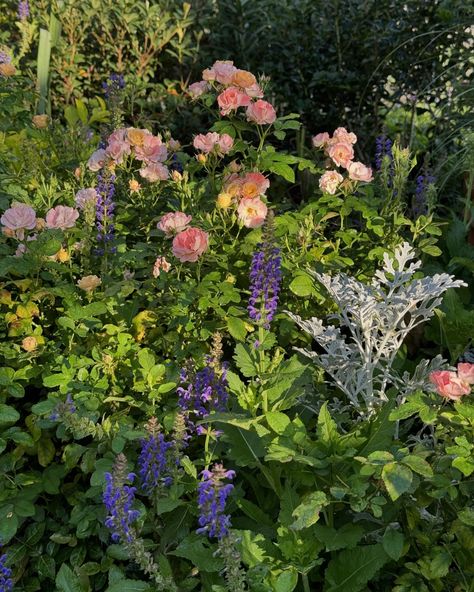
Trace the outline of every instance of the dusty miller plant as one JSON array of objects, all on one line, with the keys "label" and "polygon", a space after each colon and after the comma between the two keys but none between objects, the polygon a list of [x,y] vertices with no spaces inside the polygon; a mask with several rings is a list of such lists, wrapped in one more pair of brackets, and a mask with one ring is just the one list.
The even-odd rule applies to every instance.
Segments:
[{"label": "dusty miller plant", "polygon": [[443,293],[448,289],[467,285],[445,273],[414,280],[415,274],[421,265],[421,261],[413,261],[415,254],[413,248],[406,242],[396,249],[393,258],[385,253],[383,269],[377,271],[371,284],[367,285],[344,274],[333,276],[311,272],[318,281],[323,284],[339,309],[338,313],[327,318],[337,320],[337,325],[324,325],[320,319],[314,317],[306,321],[293,313],[288,313],[304,331],[311,335],[324,350],[323,354],[306,349],[295,348],[323,368],[361,414],[369,415],[382,403],[388,401],[387,389],[395,386],[401,398],[425,385],[428,374],[442,364],[442,357],[438,356],[429,362],[423,359],[410,377],[407,372],[400,376],[393,367],[397,353],[409,332],[432,316],[436,307],[441,303]]}]

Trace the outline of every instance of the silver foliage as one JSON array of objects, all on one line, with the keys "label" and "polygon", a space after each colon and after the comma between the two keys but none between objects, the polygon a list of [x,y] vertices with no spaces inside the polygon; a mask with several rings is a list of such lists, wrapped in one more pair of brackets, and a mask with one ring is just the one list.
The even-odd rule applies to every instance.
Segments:
[{"label": "silver foliage", "polygon": [[420,278],[413,278],[421,265],[421,261],[414,261],[415,252],[407,242],[396,248],[393,258],[385,253],[383,269],[377,271],[370,286],[342,273],[333,276],[310,272],[326,289],[340,311],[328,318],[336,321],[336,325],[325,325],[318,317],[305,320],[291,313],[287,313],[304,331],[311,335],[326,353],[320,354],[307,349],[295,348],[324,369],[334,382],[347,396],[352,404],[363,414],[370,414],[379,405],[388,400],[387,391],[392,385],[397,388],[400,399],[426,384],[428,374],[441,366],[443,361],[440,355],[429,362],[423,359],[411,376],[406,373],[400,377],[393,367],[397,353],[409,332],[432,316],[436,307],[440,305],[443,293],[448,289],[463,286],[463,282],[446,273]]}]

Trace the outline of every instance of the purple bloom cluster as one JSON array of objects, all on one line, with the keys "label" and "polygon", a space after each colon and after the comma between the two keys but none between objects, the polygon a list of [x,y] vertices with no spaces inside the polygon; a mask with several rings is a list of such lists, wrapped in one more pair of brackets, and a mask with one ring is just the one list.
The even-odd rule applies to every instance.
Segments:
[{"label": "purple bloom cluster", "polygon": [[212,471],[204,470],[201,474],[203,478],[198,487],[199,527],[196,532],[199,534],[207,533],[209,537],[216,537],[220,540],[228,534],[231,524],[230,519],[230,515],[225,514],[225,507],[227,499],[233,489],[233,485],[229,483],[223,483],[224,479],[228,479],[232,480],[235,476],[235,472],[231,470],[225,470],[222,464],[215,464]]},{"label": "purple bloom cluster", "polygon": [[13,589],[12,570],[6,566],[7,556],[6,552],[0,556],[0,592],[11,592]]},{"label": "purple bloom cluster", "polygon": [[435,177],[428,172],[425,174],[420,174],[416,179],[416,184],[415,193],[412,206],[412,213],[415,218],[417,218],[422,215],[427,215],[429,208],[427,201],[427,190],[429,185],[435,183]]},{"label": "purple bloom cluster", "polygon": [[375,158],[376,170],[380,171],[382,167],[382,163],[385,156],[388,156],[391,163],[393,161],[392,148],[392,141],[384,135],[376,137],[376,151]]},{"label": "purple bloom cluster", "polygon": [[18,10],[17,10],[19,21],[23,21],[27,20],[30,14],[30,12],[28,0],[20,0],[18,4]]},{"label": "purple bloom cluster", "polygon": [[65,402],[61,402],[57,404],[56,408],[54,410],[50,415],[49,419],[52,421],[57,421],[63,418],[67,415],[71,415],[75,413],[77,409],[70,394],[68,394]]},{"label": "purple bloom cluster", "polygon": [[134,538],[135,534],[132,527],[132,523],[139,517],[140,512],[132,509],[135,498],[136,488],[126,483],[128,481],[132,483],[136,477],[134,473],[126,474],[126,457],[122,454],[118,456],[113,468],[112,473],[105,473],[106,487],[103,495],[103,499],[108,515],[104,524],[110,529],[112,533],[111,537],[114,542],[131,542]]},{"label": "purple bloom cluster", "polygon": [[252,259],[250,274],[250,288],[251,294],[249,299],[248,310],[250,318],[268,329],[276,311],[278,303],[278,296],[280,288],[281,278],[281,262],[280,249],[274,245],[274,240],[269,235],[264,242],[258,245]]},{"label": "purple bloom cluster", "polygon": [[[108,244],[113,240],[114,236],[113,214],[115,209],[115,204],[113,199],[115,192],[115,175],[106,176],[101,170],[98,175],[98,183],[96,189],[97,193],[96,214],[97,240],[105,246],[96,250],[98,255],[103,255]],[[111,252],[115,252],[112,247]]]},{"label": "purple bloom cluster", "polygon": [[125,87],[125,81],[123,75],[119,74],[112,73],[109,77],[107,81],[102,83],[102,85],[105,95],[106,99],[111,100],[115,100],[120,96],[121,92]]},{"label": "purple bloom cluster", "polygon": [[12,59],[10,55],[6,52],[4,51],[0,51],[0,64],[6,64],[11,63]]},{"label": "purple bloom cluster", "polygon": [[159,427],[156,418],[152,418],[147,425],[148,436],[141,441],[141,450],[138,461],[139,469],[139,473],[143,489],[146,493],[151,494],[153,490],[161,485],[168,486],[172,485],[172,478],[170,474],[171,460],[167,451],[174,446],[174,442],[166,442],[163,434],[159,431]]}]

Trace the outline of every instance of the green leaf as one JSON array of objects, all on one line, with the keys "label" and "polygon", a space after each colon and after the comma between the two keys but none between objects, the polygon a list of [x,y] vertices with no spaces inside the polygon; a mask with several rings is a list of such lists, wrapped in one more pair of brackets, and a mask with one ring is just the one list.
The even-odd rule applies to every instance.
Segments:
[{"label": "green leaf", "polygon": [[327,552],[334,551],[345,548],[350,548],[355,547],[364,534],[364,530],[361,526],[350,524],[346,524],[337,530],[328,526],[317,524],[314,527],[314,532],[317,539],[325,544]]},{"label": "green leaf", "polygon": [[342,551],[333,559],[331,560],[325,573],[326,584],[324,590],[326,592],[359,592],[365,589],[367,584],[383,566],[389,559],[381,544],[375,544]]},{"label": "green leaf", "polygon": [[395,424],[391,421],[389,417],[395,403],[395,398],[394,398],[383,405],[380,411],[378,411],[377,416],[367,425],[368,429],[367,440],[362,448],[359,452],[361,456],[368,456],[372,451],[387,449],[390,445],[393,439],[395,427]]},{"label": "green leaf", "polygon": [[148,592],[152,590],[151,585],[148,583],[143,581],[126,579],[122,579],[108,586],[105,592]]},{"label": "green leaf", "polygon": [[231,336],[238,341],[244,341],[247,335],[246,324],[242,319],[235,317],[229,317],[227,323],[227,328]]},{"label": "green leaf", "polygon": [[298,507],[293,511],[293,515],[296,519],[290,527],[294,530],[301,530],[309,527],[316,523],[319,519],[319,515],[322,508],[329,504],[324,492],[316,491],[306,496]]},{"label": "green leaf", "polygon": [[0,404],[0,424],[13,424],[17,422],[20,418],[20,414],[12,407],[5,404]]},{"label": "green leaf", "polygon": [[51,463],[54,458],[55,454],[55,447],[51,439],[46,437],[42,437],[37,444],[37,450],[38,460],[39,464],[43,467],[47,467]]},{"label": "green leaf", "polygon": [[155,356],[150,350],[146,349],[141,349],[138,354],[138,361],[141,367],[146,371],[150,371],[155,364]]},{"label": "green leaf", "polygon": [[474,508],[465,508],[458,513],[458,517],[460,521],[469,526],[473,526],[474,528]]},{"label": "green leaf", "polygon": [[404,542],[404,537],[402,533],[398,531],[393,528],[388,527],[384,534],[382,541],[383,547],[385,551],[389,556],[393,560],[397,561],[401,558],[403,550]]},{"label": "green leaf", "polygon": [[298,581],[298,572],[294,569],[287,569],[279,574],[277,577],[272,577],[272,590],[275,592],[292,592],[297,585]]},{"label": "green leaf", "polygon": [[320,442],[322,442],[328,448],[332,448],[337,443],[339,436],[337,429],[337,425],[330,415],[327,401],[322,406],[318,415],[317,428],[317,436]]},{"label": "green leaf", "polygon": [[282,177],[287,181],[291,183],[295,183],[295,174],[293,170],[289,165],[282,162],[274,162],[267,166],[267,170],[271,171],[277,175]]},{"label": "green leaf", "polygon": [[228,453],[230,458],[234,460],[239,466],[254,466],[260,464],[259,459],[263,457],[265,453],[265,449],[262,441],[258,434],[254,431],[247,430],[234,426],[228,424],[224,424],[224,434],[223,439],[230,444]]},{"label": "green leaf", "polygon": [[2,544],[7,544],[13,537],[16,533],[19,525],[18,516],[13,512],[13,508],[12,504],[7,506],[3,506],[0,510],[0,539],[2,542]]},{"label": "green leaf", "polygon": [[265,417],[269,427],[278,434],[283,434],[286,429],[290,424],[290,420],[287,415],[281,412],[272,411],[265,414]]},{"label": "green leaf", "polygon": [[258,370],[255,358],[251,355],[248,346],[239,343],[236,345],[234,359],[237,366],[244,376],[249,378],[257,375]]},{"label": "green leaf", "polygon": [[60,568],[56,576],[55,582],[57,587],[60,592],[83,592],[80,582],[78,578],[67,564],[63,563]]},{"label": "green leaf", "polygon": [[401,464],[392,462],[385,465],[382,471],[382,479],[392,500],[393,501],[397,500],[402,494],[409,490],[412,482],[413,474],[409,468]]},{"label": "green leaf", "polygon": [[300,273],[295,277],[289,285],[289,289],[296,295],[301,297],[305,297],[309,296],[313,293],[314,289],[313,282],[310,276],[307,274]]},{"label": "green leaf", "polygon": [[420,457],[415,455],[409,455],[404,457],[401,462],[406,465],[410,468],[415,472],[423,476],[428,478],[433,477],[433,471],[430,465],[427,461]]},{"label": "green leaf", "polygon": [[214,549],[211,548],[204,545],[203,537],[198,535],[192,534],[185,538],[174,551],[170,552],[169,554],[187,559],[200,570],[208,572],[216,572],[221,570],[223,566],[220,558],[214,556]]}]

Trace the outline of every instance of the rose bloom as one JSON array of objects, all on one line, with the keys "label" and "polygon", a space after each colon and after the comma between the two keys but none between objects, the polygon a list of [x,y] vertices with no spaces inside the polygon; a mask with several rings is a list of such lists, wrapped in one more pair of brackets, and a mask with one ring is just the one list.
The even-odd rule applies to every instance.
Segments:
[{"label": "rose bloom", "polygon": [[342,167],[347,168],[347,167],[354,157],[354,153],[352,145],[340,142],[332,144],[328,147],[328,154],[335,164]]},{"label": "rose bloom", "polygon": [[193,147],[202,152],[207,154],[213,151],[214,147],[219,142],[220,136],[217,132],[210,132],[206,134],[200,134],[196,136],[193,141]]},{"label": "rose bloom", "polygon": [[22,341],[22,347],[25,351],[29,353],[34,351],[38,348],[38,343],[37,339],[33,336],[27,336],[29,337],[25,337]]},{"label": "rose bloom", "polygon": [[270,185],[269,181],[262,173],[256,172],[250,172],[243,177],[240,182],[240,195],[244,198],[252,199],[259,196],[265,194]]},{"label": "rose bloom", "polygon": [[159,180],[167,180],[169,177],[169,172],[168,168],[164,165],[160,163],[150,163],[145,167],[139,170],[139,174],[145,179],[151,182],[155,182]]},{"label": "rose bloom", "polygon": [[133,146],[142,146],[144,141],[145,137],[152,135],[151,132],[146,129],[128,128],[126,131],[127,135],[127,139],[129,143]]},{"label": "rose bloom", "polygon": [[228,193],[224,192],[222,192],[218,194],[216,204],[217,202],[217,207],[221,208],[222,209],[227,209],[231,205],[233,197]]},{"label": "rose bloom", "polygon": [[143,139],[143,143],[139,146],[135,146],[135,156],[137,160],[143,161],[147,164],[166,161],[167,156],[167,149],[166,144],[163,143],[160,137],[151,135],[146,135]]},{"label": "rose bloom", "polygon": [[232,61],[221,61],[217,60],[210,69],[204,70],[202,74],[204,81],[216,81],[222,84],[227,85],[231,84],[233,75],[237,70]]},{"label": "rose bloom", "polygon": [[232,76],[231,82],[233,86],[234,85],[244,89],[250,88],[257,84],[257,81],[254,75],[248,71],[238,69]]},{"label": "rose bloom", "polygon": [[153,277],[157,278],[160,274],[161,271],[168,272],[171,268],[171,264],[167,261],[165,257],[158,257],[155,262],[154,265],[152,272]]},{"label": "rose bloom", "polygon": [[103,168],[108,157],[106,151],[103,149],[98,149],[92,154],[87,163],[87,166],[91,171],[96,172]]},{"label": "rose bloom", "polygon": [[130,144],[126,141],[122,139],[114,138],[109,138],[108,144],[106,148],[106,152],[108,156],[114,160],[117,164],[121,164],[125,156],[128,156],[131,152],[131,148]]},{"label": "rose bloom", "polygon": [[238,218],[246,228],[253,228],[260,227],[264,222],[267,215],[268,209],[265,203],[257,197],[250,199],[241,199],[237,209]]},{"label": "rose bloom", "polygon": [[129,182],[129,188],[132,193],[138,192],[141,188],[141,187],[140,183],[136,180],[135,179],[131,179]]},{"label": "rose bloom", "polygon": [[77,281],[77,286],[81,289],[87,292],[91,292],[101,285],[102,281],[98,276],[94,275],[89,275],[84,277]]},{"label": "rose bloom", "polygon": [[349,132],[343,127],[339,127],[334,131],[333,135],[333,139],[334,143],[339,142],[350,144],[355,144],[357,141],[357,137],[355,133]]},{"label": "rose bloom", "polygon": [[59,205],[49,210],[46,215],[46,227],[52,229],[61,229],[63,230],[74,227],[79,214],[78,210],[72,207]]},{"label": "rose bloom", "polygon": [[450,371],[435,371],[430,374],[429,379],[431,383],[435,385],[438,394],[446,398],[453,400],[458,400],[463,396],[469,394],[471,390],[470,385],[459,377],[456,372]]},{"label": "rose bloom", "polygon": [[233,138],[228,134],[225,133],[220,135],[220,137],[218,141],[218,152],[222,154],[226,154],[232,149],[234,142]]},{"label": "rose bloom", "polygon": [[336,193],[337,189],[343,180],[343,176],[336,171],[326,171],[321,177],[319,181],[319,186],[322,191],[331,195],[333,195]]},{"label": "rose bloom", "polygon": [[13,64],[9,63],[1,63],[0,66],[0,75],[6,77],[12,76],[16,73],[16,69]]},{"label": "rose bloom", "polygon": [[167,140],[167,145],[168,149],[172,152],[175,152],[181,149],[181,144],[179,141],[172,138],[169,138],[168,142]]},{"label": "rose bloom", "polygon": [[38,129],[44,129],[48,127],[48,123],[49,119],[48,115],[42,114],[44,115],[37,115],[33,116],[32,121],[34,127]]},{"label": "rose bloom", "polygon": [[162,216],[160,220],[157,225],[157,228],[165,233],[169,237],[173,235],[183,231],[188,228],[189,224],[192,220],[192,216],[188,215],[183,212],[171,212]]},{"label": "rose bloom", "polygon": [[196,82],[192,84],[188,87],[188,91],[190,95],[191,94],[193,98],[196,98],[207,92],[210,88],[210,85],[205,80],[201,80],[203,81]]},{"label": "rose bloom", "polygon": [[349,178],[353,180],[360,181],[369,182],[373,180],[372,169],[359,162],[350,162],[348,166],[347,165],[347,170],[349,174]]},{"label": "rose bloom", "polygon": [[75,203],[77,208],[81,210],[91,207],[96,205],[97,201],[97,193],[96,189],[91,187],[92,188],[87,188],[79,190],[75,195]]},{"label": "rose bloom", "polygon": [[316,135],[312,138],[312,141],[313,147],[317,148],[321,148],[326,147],[330,139],[329,133],[327,132],[323,132]]},{"label": "rose bloom", "polygon": [[217,99],[220,109],[221,115],[227,115],[242,106],[246,106],[250,105],[250,99],[248,95],[239,89],[235,87],[229,87],[219,95]]},{"label": "rose bloom", "polygon": [[246,111],[248,120],[256,123],[260,125],[272,124],[276,118],[276,113],[274,108],[271,104],[266,101],[259,99],[248,106]]},{"label": "rose bloom", "polygon": [[19,240],[23,240],[25,234],[24,230],[33,230],[36,226],[37,219],[35,210],[26,204],[14,203],[11,208],[7,209],[1,217],[0,221],[5,228],[12,232]]},{"label": "rose bloom", "polygon": [[245,89],[246,94],[250,97],[259,99],[263,98],[264,94],[262,89],[256,82],[255,84]]},{"label": "rose bloom", "polygon": [[175,257],[181,262],[196,262],[203,253],[208,249],[209,243],[209,237],[208,233],[196,228],[191,227],[181,232],[174,237],[172,245],[172,250]]},{"label": "rose bloom", "polygon": [[468,363],[459,363],[457,366],[457,372],[459,377],[462,381],[471,385],[474,384],[474,364]]}]

